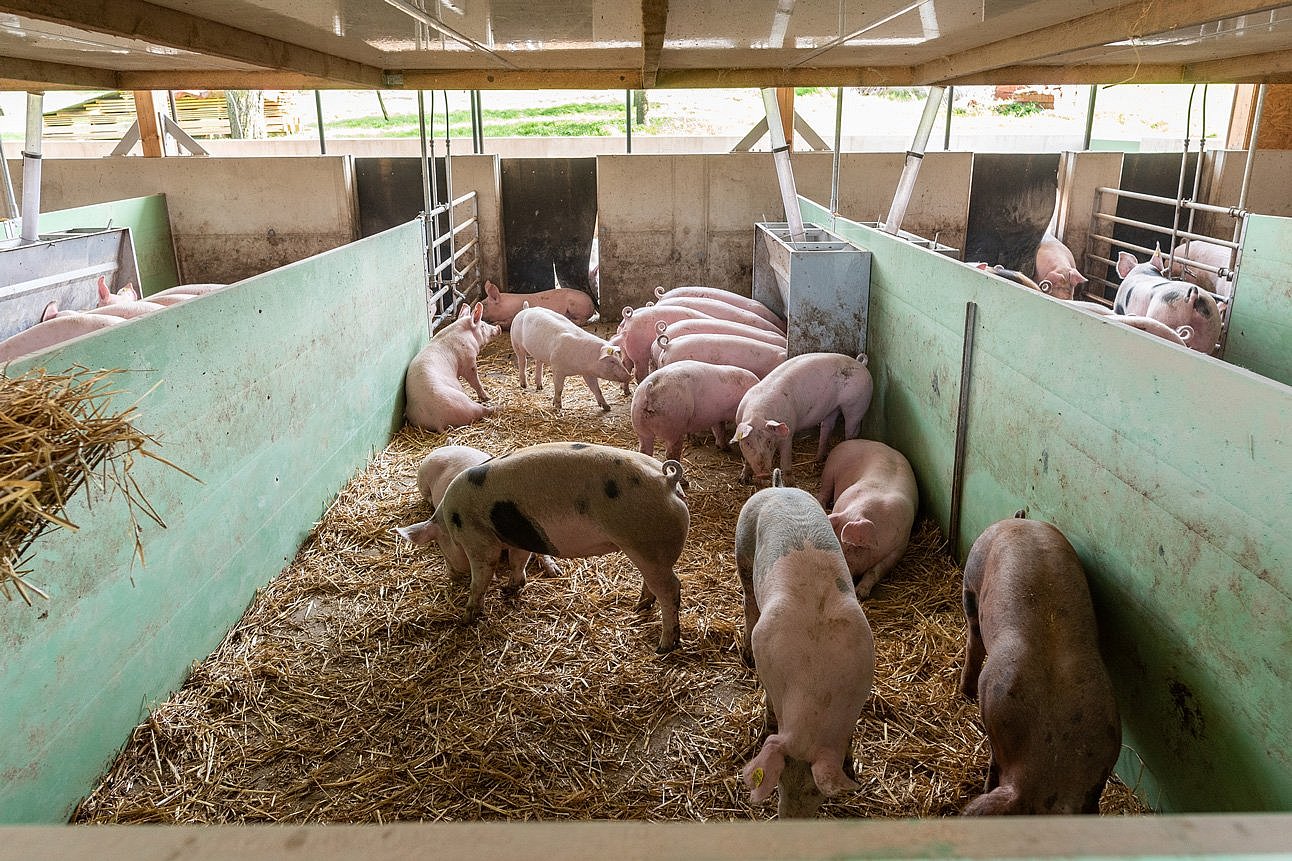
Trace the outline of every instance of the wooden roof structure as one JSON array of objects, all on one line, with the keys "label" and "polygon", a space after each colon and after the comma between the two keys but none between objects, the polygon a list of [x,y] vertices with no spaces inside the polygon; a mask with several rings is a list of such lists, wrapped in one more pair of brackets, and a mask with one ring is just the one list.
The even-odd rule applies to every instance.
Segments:
[{"label": "wooden roof structure", "polygon": [[259,0],[0,0],[0,90],[285,89],[624,89],[684,87],[888,86],[1001,83],[1292,82],[1292,4],[1246,0],[750,0],[722,3],[703,0]]}]

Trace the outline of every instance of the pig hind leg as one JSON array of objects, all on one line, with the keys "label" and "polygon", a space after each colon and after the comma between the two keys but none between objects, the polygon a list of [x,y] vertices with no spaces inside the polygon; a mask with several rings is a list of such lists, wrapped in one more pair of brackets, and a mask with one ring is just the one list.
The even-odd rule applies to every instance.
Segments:
[{"label": "pig hind leg", "polygon": [[675,649],[679,642],[680,582],[674,572],[671,564],[664,564],[644,558],[637,554],[624,552],[639,570],[643,578],[642,600],[639,605],[646,602],[646,593],[653,595],[660,605],[662,628],[657,653],[662,654]]},{"label": "pig hind leg", "polygon": [[592,393],[597,402],[603,411],[609,411],[610,408],[599,386],[598,378],[594,375],[583,375],[583,379]]},{"label": "pig hind leg", "polygon": [[816,458],[817,462],[824,462],[827,453],[829,440],[837,420],[840,415],[840,411],[836,409],[820,423],[820,427],[818,449]]},{"label": "pig hind leg", "polygon": [[778,782],[778,819],[810,818],[816,815],[825,797],[817,785],[812,768],[809,764],[788,756]]}]

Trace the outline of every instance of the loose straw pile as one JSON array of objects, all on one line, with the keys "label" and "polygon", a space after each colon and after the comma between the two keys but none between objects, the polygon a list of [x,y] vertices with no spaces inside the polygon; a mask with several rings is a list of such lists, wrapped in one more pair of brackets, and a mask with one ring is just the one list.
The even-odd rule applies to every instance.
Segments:
[{"label": "loose straw pile", "polygon": [[[657,657],[659,612],[634,613],[641,577],[622,554],[561,562],[560,576],[541,575],[530,565],[530,583],[514,598],[492,584],[476,625],[460,624],[465,590],[451,585],[438,550],[404,544],[390,529],[428,516],[412,481],[420,458],[438,444],[465,444],[497,453],[548,440],[581,440],[636,448],[621,388],[602,383],[613,410],[603,414],[577,377],[568,381],[563,413],[552,411],[550,379],[542,392],[518,389],[506,335],[485,349],[480,373],[499,411],[481,423],[439,435],[406,428],[340,494],[288,569],[265,587],[217,651],[195,669],[187,684],[134,731],[121,757],[77,812],[76,821],[108,823],[383,822],[398,820],[747,820],[773,817],[775,804],[753,807],[736,775],[753,751],[761,724],[762,692],[737,652],[744,616],[733,557],[734,519],[752,489],[738,484],[739,458],[695,437],[684,454],[692,526],[677,571],[683,585],[680,650]],[[905,560],[865,604],[878,647],[875,691],[860,720],[854,743],[861,789],[823,806],[826,817],[912,817],[952,815],[982,789],[988,756],[976,709],[956,693],[963,637],[959,570],[948,560],[937,527],[924,521]],[[797,484],[816,489],[815,435],[803,434],[796,449]],[[1118,784],[1104,794],[1104,812],[1143,812],[1132,794]]]},{"label": "loose straw pile", "polygon": [[48,528],[79,528],[64,515],[69,500],[84,486],[119,489],[127,504],[134,529],[136,554],[143,560],[135,513],[139,512],[158,523],[162,521],[129,475],[136,454],[169,463],[144,447],[155,440],[133,427],[135,405],[119,413],[107,412],[112,397],[120,393],[112,388],[112,376],[123,371],[78,369],[64,374],[51,374],[36,368],[16,378],[0,378],[0,592],[10,601],[15,593],[30,605],[32,593],[46,599],[49,595],[28,580],[25,568],[31,543]]}]

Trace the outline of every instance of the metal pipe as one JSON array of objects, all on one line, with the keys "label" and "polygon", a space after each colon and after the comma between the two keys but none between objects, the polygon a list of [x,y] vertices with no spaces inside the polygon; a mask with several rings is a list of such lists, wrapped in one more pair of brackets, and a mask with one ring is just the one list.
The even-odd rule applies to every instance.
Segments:
[{"label": "metal pipe", "polygon": [[[17,203],[7,160],[3,147],[4,142],[0,141],[0,166],[3,170],[2,176],[3,180],[4,199],[6,207],[5,218],[11,221],[20,217],[20,211]],[[0,239],[7,238],[0,235]]]},{"label": "metal pipe", "polygon": [[[417,94],[418,120],[421,161],[421,172],[424,203],[423,210],[429,218],[434,205],[432,194],[430,170],[428,164],[427,136],[424,91],[418,89]],[[427,237],[428,248],[431,238],[429,231]]]},{"label": "metal pipe", "polygon": [[1089,150],[1092,138],[1094,111],[1096,101],[1097,89],[1096,85],[1091,85],[1089,92],[1082,150]]},{"label": "metal pipe", "polygon": [[23,155],[22,223],[20,236],[24,241],[33,242],[38,240],[42,162],[41,150],[43,126],[43,92],[27,93],[26,140]]},{"label": "metal pipe", "polygon": [[317,122],[320,147],[320,154],[326,155],[326,148],[324,122],[321,98],[321,91],[316,89],[315,94]]},{"label": "metal pipe", "polygon": [[949,525],[949,544],[953,558],[959,559],[960,513],[964,479],[964,466],[973,347],[977,305],[973,302],[966,302],[965,322],[956,428],[954,446],[953,479]]},{"label": "metal pipe", "polygon": [[1245,211],[1247,194],[1249,185],[1253,159],[1263,112],[1263,104],[1268,86],[1262,82],[1258,89],[1253,126],[1249,142],[1247,155],[1237,209]]},{"label": "metal pipe", "polygon": [[632,150],[632,90],[626,90],[626,113],[625,118],[626,140],[626,152],[631,154]]},{"label": "metal pipe", "polygon": [[947,89],[946,102],[946,112],[944,142],[944,151],[950,151],[951,126],[954,96],[954,87],[950,85]]},{"label": "metal pipe", "polygon": [[781,119],[776,91],[773,87],[761,89],[767,119],[770,141],[791,242],[803,242],[805,235],[789,154],[789,148]]},{"label": "metal pipe", "polygon": [[[449,262],[453,260],[454,244],[454,237],[451,149],[450,124],[450,115],[447,90],[442,91],[444,102],[445,132],[445,141],[446,151],[444,163],[445,167],[445,200],[447,204],[447,226],[449,238]],[[450,266],[451,285],[457,286],[457,273],[455,267]]]},{"label": "metal pipe", "polygon": [[[1109,214],[1110,213],[1093,213],[1095,219],[1156,232],[1166,233],[1166,229],[1158,225]],[[1236,243],[1211,237],[1201,234],[1188,231],[1180,231],[1178,235],[1182,239],[1207,241],[1218,245],[1230,248],[1237,248]]]},{"label": "metal pipe", "polygon": [[[1201,124],[1198,141],[1198,156],[1195,171],[1191,200],[1197,201],[1199,192],[1201,175],[1203,171],[1205,146],[1206,126],[1206,106],[1209,84],[1203,84],[1203,96],[1201,108]],[[1193,232],[1196,211],[1190,207],[1187,228],[1189,232]],[[1186,136],[1189,130],[1186,126]]]},{"label": "metal pipe", "polygon": [[897,235],[913,190],[933,123],[946,90],[946,86],[932,86],[929,90],[925,106],[910,150],[907,151],[905,164],[887,217],[883,224],[883,230],[893,235]]},{"label": "metal pipe", "polygon": [[1180,204],[1188,204],[1202,212],[1210,212],[1227,215],[1237,218],[1245,214],[1240,200],[1240,206],[1234,207],[1227,207],[1184,201],[1173,201],[1162,196],[1105,187],[1096,188],[1097,193],[1106,193],[1128,198],[1167,205]]},{"label": "metal pipe", "polygon": [[484,154],[484,141],[483,118],[480,90],[472,90],[471,94],[473,141],[473,153],[478,154]]},{"label": "metal pipe", "polygon": [[[1174,261],[1174,253],[1179,224],[1180,212],[1188,161],[1189,145],[1189,139],[1188,135],[1191,127],[1191,121],[1193,100],[1196,93],[1197,84],[1193,84],[1191,90],[1186,112],[1186,131],[1183,141],[1182,158],[1179,173],[1177,191],[1177,199],[1173,212],[1173,220],[1167,256],[1167,274],[1171,271]],[[1195,177],[1199,171],[1195,168]]]},{"label": "metal pipe", "polygon": [[838,199],[841,156],[841,129],[843,98],[843,88],[839,86],[836,90],[836,107],[832,169],[830,208],[831,215],[838,215]]}]

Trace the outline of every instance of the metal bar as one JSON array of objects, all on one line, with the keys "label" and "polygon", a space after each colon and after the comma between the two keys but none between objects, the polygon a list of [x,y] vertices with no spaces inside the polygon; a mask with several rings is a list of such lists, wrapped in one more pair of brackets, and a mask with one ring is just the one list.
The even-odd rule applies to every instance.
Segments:
[{"label": "metal bar", "polygon": [[[1198,142],[1198,154],[1191,197],[1192,200],[1198,200],[1201,176],[1203,172],[1206,134],[1206,103],[1209,84],[1203,84],[1203,96],[1201,108],[1201,121]],[[1196,210],[1190,208],[1186,231],[1193,232]],[[1188,124],[1186,130],[1186,137],[1189,130]]]},{"label": "metal bar", "polygon": [[[1161,226],[1109,214],[1096,212],[1093,217],[1119,224],[1165,233],[1167,229]],[[1182,238],[1206,241],[1229,248],[1237,248],[1236,244],[1230,241],[1219,239],[1205,235],[1180,230],[1178,234]]]},{"label": "metal bar", "polygon": [[[1190,129],[1193,101],[1197,87],[1196,83],[1192,85],[1186,113],[1186,131],[1183,141],[1182,155],[1178,177],[1177,196],[1177,201],[1174,206],[1171,239],[1167,252],[1167,272],[1170,272],[1174,261],[1173,257],[1181,210],[1180,202],[1184,200],[1183,191],[1188,164],[1189,144],[1188,134]],[[1195,177],[1202,167],[1199,162],[1195,171]]]},{"label": "metal bar", "polygon": [[0,140],[0,167],[2,171],[4,198],[6,205],[6,219],[16,219],[20,217],[20,212],[16,199],[13,185],[6,157],[3,148],[3,144]]},{"label": "metal bar", "polygon": [[761,90],[763,99],[771,146],[791,242],[800,242],[804,240],[805,235],[792,168],[790,161],[786,133],[782,123],[777,94],[775,88],[765,88]]},{"label": "metal bar", "polygon": [[423,191],[423,210],[427,216],[427,222],[425,226],[427,230],[425,238],[428,244],[433,234],[433,229],[431,220],[434,216],[432,209],[434,205],[431,188],[430,170],[428,166],[428,159],[424,91],[418,89],[417,96],[419,135],[421,157],[420,162]]},{"label": "metal bar", "polygon": [[1166,205],[1174,205],[1178,203],[1183,206],[1195,208],[1200,211],[1228,215],[1237,219],[1245,214],[1241,206],[1235,207],[1227,207],[1198,203],[1194,201],[1175,201],[1161,196],[1104,187],[1100,187],[1095,190],[1100,193],[1112,194],[1116,196]]},{"label": "metal bar", "polygon": [[1246,200],[1249,184],[1254,153],[1259,132],[1263,111],[1263,104],[1267,89],[1267,85],[1263,83],[1259,86],[1254,114],[1252,133],[1250,138],[1238,205],[1239,210],[1245,209]]},{"label": "metal bar", "polygon": [[[451,136],[450,131],[450,114],[447,90],[443,90],[445,127],[445,144],[446,148],[445,161],[445,201],[453,200],[452,188]],[[454,244],[453,239],[453,209],[451,205],[446,213],[449,239],[449,261],[452,261]],[[456,273],[454,275],[456,281]]]},{"label": "metal bar", "polygon": [[1241,267],[1241,248],[1247,225],[1247,218],[1239,220],[1239,229],[1238,233],[1239,245],[1238,249],[1235,253],[1233,274],[1231,278],[1231,293],[1221,308],[1222,316],[1222,329],[1219,340],[1216,356],[1223,359],[1227,346],[1230,318],[1234,302],[1239,286],[1239,278]]},{"label": "metal bar", "polygon": [[626,98],[626,111],[625,118],[626,140],[626,153],[632,153],[632,90],[625,90]]},{"label": "metal bar", "polygon": [[953,479],[949,525],[949,544],[952,556],[958,560],[958,545],[960,534],[960,515],[964,478],[964,466],[970,385],[977,305],[973,302],[966,302],[965,320],[959,395],[954,450]]},{"label": "metal bar", "polygon": [[836,107],[831,181],[830,212],[834,215],[838,215],[838,200],[841,154],[841,129],[843,98],[843,88],[839,86],[836,90]]},{"label": "metal bar", "polygon": [[321,98],[321,91],[316,89],[315,95],[317,122],[320,146],[320,154],[326,154],[325,128]]},{"label": "metal bar", "polygon": [[1091,85],[1089,93],[1084,131],[1083,140],[1083,150],[1089,150],[1092,138],[1093,122],[1097,91],[1097,85]]},{"label": "metal bar", "polygon": [[39,239],[38,230],[42,168],[43,92],[29,93],[27,95],[26,138],[23,153],[23,184],[21,226],[20,236],[24,241],[33,242]]},{"label": "metal bar", "polygon": [[950,151],[951,126],[954,95],[954,86],[947,87],[946,102],[946,112],[944,142],[944,151]]},{"label": "metal bar", "polygon": [[932,86],[929,90],[925,106],[915,134],[911,149],[907,151],[903,172],[900,177],[888,215],[883,224],[883,231],[893,235],[898,235],[918,174],[932,126],[946,90],[946,86]]}]

